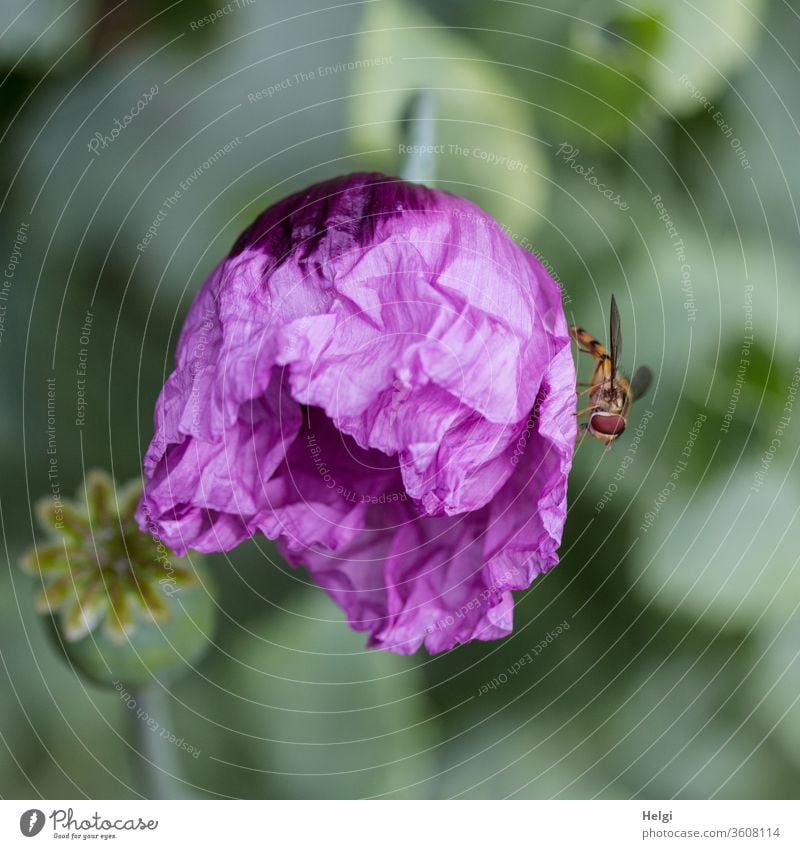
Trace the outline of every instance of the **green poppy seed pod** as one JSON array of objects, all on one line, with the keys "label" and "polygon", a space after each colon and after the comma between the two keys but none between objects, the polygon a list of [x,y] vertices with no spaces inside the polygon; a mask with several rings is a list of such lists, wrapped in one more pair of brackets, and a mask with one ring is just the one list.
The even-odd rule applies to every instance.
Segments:
[{"label": "green poppy seed pod", "polygon": [[164,615],[156,619],[141,618],[121,642],[103,629],[96,630],[77,641],[62,641],[62,646],[69,661],[77,670],[98,683],[115,685],[122,684],[139,687],[152,683],[155,678],[165,683],[174,680],[193,669],[206,653],[213,635],[216,611],[207,569],[201,556],[192,557],[193,571],[197,579],[195,585],[179,588],[173,595],[163,598]]},{"label": "green poppy seed pod", "polygon": [[36,604],[38,612],[51,617],[53,635],[74,667],[97,683],[142,686],[156,679],[164,681],[176,678],[200,660],[210,644],[215,620],[214,588],[202,556],[179,557],[169,550],[155,531],[140,530],[133,516],[142,490],[139,481],[117,489],[105,471],[89,472],[76,501],[44,499],[37,505],[38,519],[50,538],[24,555],[20,565],[40,581]]}]

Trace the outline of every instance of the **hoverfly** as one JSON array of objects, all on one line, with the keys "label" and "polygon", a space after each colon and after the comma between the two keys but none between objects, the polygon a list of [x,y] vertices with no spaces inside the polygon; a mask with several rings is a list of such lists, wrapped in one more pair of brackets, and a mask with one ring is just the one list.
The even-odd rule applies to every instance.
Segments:
[{"label": "hoverfly", "polygon": [[586,388],[577,394],[588,394],[590,404],[575,415],[589,414],[589,421],[581,425],[582,430],[602,441],[609,447],[624,432],[632,402],[646,393],[652,380],[652,370],[646,366],[640,366],[630,382],[619,372],[619,360],[621,348],[621,338],[620,319],[616,301],[613,294],[611,300],[609,350],[583,328],[576,326],[570,328],[570,334],[579,346],[579,350],[592,355],[597,363],[591,379]]}]

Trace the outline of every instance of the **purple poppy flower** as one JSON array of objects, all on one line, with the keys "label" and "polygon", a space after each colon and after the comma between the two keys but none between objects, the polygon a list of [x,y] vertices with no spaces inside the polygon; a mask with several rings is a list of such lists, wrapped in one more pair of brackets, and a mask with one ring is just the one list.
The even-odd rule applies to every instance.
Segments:
[{"label": "purple poppy flower", "polygon": [[434,653],[474,639],[497,639],[512,631],[512,590],[524,588],[556,563],[566,512],[566,491],[575,438],[575,373],[559,289],[536,258],[516,245],[493,219],[467,200],[378,174],[356,174],[314,185],[266,210],[242,236],[196,297],[179,340],[176,367],[160,395],[155,414],[155,435],[145,459],[146,487],[138,515],[142,528],[155,528],[175,552],[228,550],[258,532],[276,541],[291,565],[304,565],[375,647],[411,654],[423,644]]}]

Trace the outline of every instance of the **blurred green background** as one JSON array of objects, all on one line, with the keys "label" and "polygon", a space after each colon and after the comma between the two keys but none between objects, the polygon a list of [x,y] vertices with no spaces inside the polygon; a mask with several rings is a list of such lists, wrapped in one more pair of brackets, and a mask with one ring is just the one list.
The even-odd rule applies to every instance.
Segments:
[{"label": "blurred green background", "polygon": [[[137,796],[124,732],[127,712],[117,693],[82,681],[58,656],[32,606],[34,583],[13,564],[38,535],[29,505],[48,492],[47,378],[56,377],[58,476],[65,494],[76,490],[87,467],[104,466],[120,480],[136,477],[150,436],[153,404],[171,364],[177,334],[195,291],[244,226],[266,205],[313,181],[354,170],[401,170],[402,119],[410,94],[422,87],[438,92],[437,141],[470,148],[474,155],[436,156],[436,185],[476,200],[551,266],[563,287],[567,314],[604,339],[611,292],[622,308],[625,367],[648,362],[657,374],[653,390],[632,412],[630,429],[610,452],[588,439],[576,453],[561,565],[517,597],[515,634],[498,643],[475,643],[435,657],[399,657],[365,650],[331,602],[260,539],[208,560],[220,590],[216,646],[197,668],[169,690],[163,725],[201,753],[175,748],[188,794],[200,797],[797,797],[800,789],[800,594],[797,451],[800,410],[793,404],[800,347],[798,116],[800,112],[800,2],[553,0],[542,2],[369,0],[322,7],[311,0],[140,2],[4,0],[0,14],[2,236],[0,469],[4,569],[0,578],[0,796],[98,799]],[[166,199],[217,150],[239,139],[194,180],[141,251],[137,248]],[[75,425],[78,358],[87,347],[85,422]],[[506,671],[565,620],[571,625],[514,676]],[[80,342],[88,310],[93,317],[89,344]],[[619,200],[603,196],[593,176]]]}]

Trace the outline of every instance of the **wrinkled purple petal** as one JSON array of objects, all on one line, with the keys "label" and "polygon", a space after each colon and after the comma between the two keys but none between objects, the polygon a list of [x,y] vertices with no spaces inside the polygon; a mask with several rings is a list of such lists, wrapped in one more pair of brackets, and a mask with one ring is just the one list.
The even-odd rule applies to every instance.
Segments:
[{"label": "wrinkled purple petal", "polygon": [[141,526],[153,526],[174,550],[226,551],[257,532],[276,540],[290,563],[304,565],[376,647],[407,653],[424,645],[433,653],[473,639],[495,639],[512,631],[512,590],[522,588],[555,564],[566,512],[566,486],[575,438],[574,399],[575,376],[559,289],[534,257],[517,246],[488,215],[464,199],[375,174],[357,174],[316,185],[271,207],[245,232],[199,293],[180,336],[176,366],[157,402],[154,438],[145,459],[146,489],[138,514]]}]

